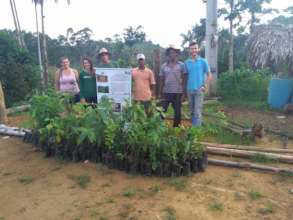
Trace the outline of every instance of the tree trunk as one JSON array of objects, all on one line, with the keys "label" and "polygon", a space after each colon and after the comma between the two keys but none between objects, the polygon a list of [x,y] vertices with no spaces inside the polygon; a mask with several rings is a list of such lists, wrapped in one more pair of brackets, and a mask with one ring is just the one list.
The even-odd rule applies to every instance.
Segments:
[{"label": "tree trunk", "polygon": [[208,153],[216,155],[231,156],[239,157],[244,158],[250,158],[250,157],[259,155],[265,157],[269,159],[275,160],[279,162],[288,163],[293,164],[293,156],[284,155],[271,153],[267,153],[254,151],[249,151],[232,149],[222,148],[211,147],[207,147],[206,150]]},{"label": "tree trunk", "polygon": [[16,15],[14,7],[13,0],[10,0],[11,9],[13,17],[15,27],[16,35],[17,40],[20,47],[22,47],[22,42],[21,40],[19,28],[17,22]]},{"label": "tree trunk", "polygon": [[251,22],[250,29],[250,33],[252,33],[255,25],[256,20],[255,15],[255,13],[253,12],[251,12]]},{"label": "tree trunk", "polygon": [[42,25],[42,34],[43,50],[44,66],[43,77],[44,75],[44,84],[45,90],[48,86],[48,63],[47,46],[45,31],[45,27],[44,20],[45,19],[43,7],[44,5],[45,4],[41,3],[41,9]]},{"label": "tree trunk", "polygon": [[287,149],[269,148],[265,147],[249,146],[237,145],[223,144],[213,143],[205,142],[201,142],[201,144],[208,147],[223,148],[234,149],[241,150],[254,151],[263,152],[272,153],[289,154],[293,154],[293,149]]},{"label": "tree trunk", "polygon": [[216,0],[207,0],[206,9],[207,18],[206,19],[206,30],[205,43],[206,41],[205,48],[205,57],[207,60],[209,64],[212,75],[212,79],[209,81],[208,92],[209,95],[215,95],[217,92],[218,67],[218,42],[217,37],[218,39],[217,26],[218,26],[217,21],[217,15],[218,1]]},{"label": "tree trunk", "polygon": [[[229,71],[232,72],[234,71],[234,44],[233,27],[233,18],[230,18],[229,21],[230,25],[229,30],[230,34],[229,45]],[[230,4],[231,14],[233,13],[234,7],[234,0],[231,0]]]},{"label": "tree trunk", "polygon": [[5,100],[4,93],[2,88],[2,84],[0,80],[0,124],[6,124],[7,122],[7,118],[6,109]]},{"label": "tree trunk", "polygon": [[15,16],[19,31],[19,35],[22,49],[23,48],[27,48],[26,47],[22,34],[20,25],[18,17],[18,14],[15,2],[15,0],[13,0],[13,3],[15,12]]},{"label": "tree trunk", "polygon": [[38,21],[37,4],[36,2],[35,5],[35,12],[36,22],[37,38],[38,54],[38,58],[40,70],[42,83],[42,88],[44,88],[44,79],[43,70],[42,57],[41,52],[40,37],[39,28]]},{"label": "tree trunk", "polygon": [[221,160],[213,159],[208,159],[208,164],[219,166],[230,167],[240,168],[247,169],[252,169],[264,171],[269,172],[280,173],[284,173],[293,174],[293,170],[288,168],[280,168],[267,166],[261,165],[245,162],[238,162]]}]

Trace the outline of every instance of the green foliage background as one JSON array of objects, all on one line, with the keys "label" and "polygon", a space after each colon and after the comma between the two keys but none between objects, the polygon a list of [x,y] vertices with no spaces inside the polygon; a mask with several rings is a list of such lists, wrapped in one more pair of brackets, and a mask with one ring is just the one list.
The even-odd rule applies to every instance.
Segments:
[{"label": "green foliage background", "polygon": [[33,91],[40,87],[40,74],[37,67],[34,62],[28,51],[19,48],[15,39],[8,34],[4,32],[0,32],[0,79],[2,83],[5,96],[6,105],[9,107],[15,103],[21,101],[28,98],[32,95]]},{"label": "green foliage background", "polygon": [[268,89],[269,81],[271,77],[271,72],[268,70],[258,70],[254,71],[249,69],[241,68],[243,69],[238,69],[233,72],[226,72],[221,74],[218,80],[218,92],[221,97],[225,100],[245,102],[255,102],[253,101],[262,102],[266,102],[268,93]]}]

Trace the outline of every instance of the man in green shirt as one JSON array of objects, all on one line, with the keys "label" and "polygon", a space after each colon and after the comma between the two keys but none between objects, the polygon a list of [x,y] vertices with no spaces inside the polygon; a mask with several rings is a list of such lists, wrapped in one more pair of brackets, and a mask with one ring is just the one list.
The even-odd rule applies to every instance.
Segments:
[{"label": "man in green shirt", "polygon": [[98,53],[98,56],[99,62],[97,66],[99,68],[118,68],[118,66],[114,61],[113,63],[110,59],[110,55],[109,51],[105,48],[101,48]]}]

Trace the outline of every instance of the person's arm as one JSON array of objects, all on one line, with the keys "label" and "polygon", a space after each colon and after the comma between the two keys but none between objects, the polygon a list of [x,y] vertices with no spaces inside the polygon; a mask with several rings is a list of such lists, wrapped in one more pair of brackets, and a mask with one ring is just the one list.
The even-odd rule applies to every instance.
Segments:
[{"label": "person's arm", "polygon": [[152,97],[155,97],[155,86],[156,84],[154,74],[150,69],[150,88],[152,93]]},{"label": "person's arm", "polygon": [[72,69],[75,75],[75,77],[78,84],[79,82],[79,74],[77,70],[76,69]]},{"label": "person's arm", "polygon": [[205,59],[204,66],[204,71],[206,75],[206,78],[203,86],[202,87],[202,91],[205,92],[209,83],[210,82],[212,78],[212,74],[211,73],[210,68],[207,61]]},{"label": "person's arm", "polygon": [[85,103],[84,90],[85,85],[84,84],[84,80],[83,78],[84,72],[80,72],[79,77],[80,94],[80,101],[83,103]]},{"label": "person's arm", "polygon": [[183,100],[185,100],[187,96],[187,81],[188,73],[186,64],[184,63],[182,68],[183,74],[182,73],[183,78],[182,82],[183,86],[182,84],[183,88]]}]

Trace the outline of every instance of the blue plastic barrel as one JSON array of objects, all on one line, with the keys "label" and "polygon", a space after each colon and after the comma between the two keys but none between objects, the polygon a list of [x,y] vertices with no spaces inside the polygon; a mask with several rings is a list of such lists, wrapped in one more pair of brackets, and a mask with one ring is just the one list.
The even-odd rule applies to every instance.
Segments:
[{"label": "blue plastic barrel", "polygon": [[272,78],[269,85],[269,93],[268,102],[271,108],[281,109],[285,106],[284,105],[290,102],[291,95],[293,91],[293,79],[288,79]]}]

